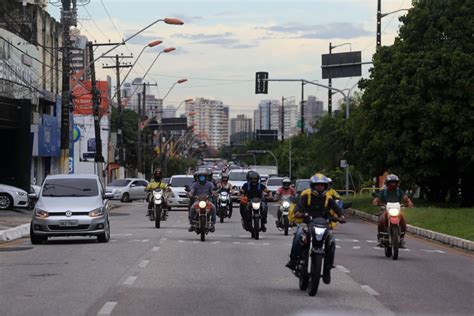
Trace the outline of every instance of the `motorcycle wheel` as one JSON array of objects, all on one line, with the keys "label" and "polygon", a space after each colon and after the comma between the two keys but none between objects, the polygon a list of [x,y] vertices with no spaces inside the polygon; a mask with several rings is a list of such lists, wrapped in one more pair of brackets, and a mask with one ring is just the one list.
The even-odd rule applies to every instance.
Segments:
[{"label": "motorcycle wheel", "polygon": [[315,296],[318,290],[319,285],[321,276],[321,272],[322,264],[323,257],[320,255],[314,255],[312,256],[311,265],[310,278],[309,283],[308,294],[311,296]]},{"label": "motorcycle wheel", "polygon": [[155,213],[154,209],[150,209],[149,212],[149,220],[151,221],[155,221]]},{"label": "motorcycle wheel", "polygon": [[161,215],[162,211],[160,206],[155,206],[154,214],[155,222],[155,228],[160,228]]},{"label": "motorcycle wheel", "polygon": [[220,215],[220,223],[223,223],[224,221],[225,213],[223,212],[225,212],[223,208],[220,208],[219,217]]},{"label": "motorcycle wheel", "polygon": [[206,241],[205,240],[206,230],[207,223],[206,222],[206,218],[202,216],[200,218],[200,237],[202,242]]},{"label": "motorcycle wheel", "polygon": [[259,240],[259,234],[260,228],[259,226],[260,218],[256,217],[255,219],[254,217],[254,226],[253,224],[254,236],[255,240]]},{"label": "motorcycle wheel", "polygon": [[304,265],[303,263],[301,274],[299,278],[299,289],[303,291],[306,291],[308,287],[309,283],[309,276],[307,272],[307,260]]},{"label": "motorcycle wheel", "polygon": [[284,234],[286,236],[288,235],[289,225],[288,217],[286,216],[283,217]]},{"label": "motorcycle wheel", "polygon": [[390,246],[386,245],[385,248],[385,256],[388,258],[392,256],[392,248]]},{"label": "motorcycle wheel", "polygon": [[398,227],[393,227],[391,231],[392,247],[393,251],[392,258],[393,260],[397,260],[398,258],[399,252],[400,236],[399,232]]}]

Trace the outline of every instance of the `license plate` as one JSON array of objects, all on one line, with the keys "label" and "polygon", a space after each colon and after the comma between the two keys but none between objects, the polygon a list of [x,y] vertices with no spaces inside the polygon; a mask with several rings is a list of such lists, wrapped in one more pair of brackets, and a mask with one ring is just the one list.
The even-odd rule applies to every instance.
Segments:
[{"label": "license plate", "polygon": [[61,220],[63,221],[59,221],[59,226],[62,227],[69,227],[78,226],[78,220]]}]

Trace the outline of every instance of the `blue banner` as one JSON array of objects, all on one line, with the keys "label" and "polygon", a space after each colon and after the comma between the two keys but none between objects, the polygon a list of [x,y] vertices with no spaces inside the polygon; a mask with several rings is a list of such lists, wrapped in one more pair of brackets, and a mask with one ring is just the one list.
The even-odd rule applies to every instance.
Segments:
[{"label": "blue banner", "polygon": [[38,126],[38,156],[45,157],[60,157],[60,131],[58,122],[57,117],[43,114],[42,119],[43,124]]}]

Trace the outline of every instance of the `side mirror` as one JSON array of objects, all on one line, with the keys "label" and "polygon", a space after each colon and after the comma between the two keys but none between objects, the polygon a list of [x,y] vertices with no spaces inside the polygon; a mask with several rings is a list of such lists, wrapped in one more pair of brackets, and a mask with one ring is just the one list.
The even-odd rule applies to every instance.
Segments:
[{"label": "side mirror", "polygon": [[28,196],[29,199],[34,200],[36,200],[40,197],[35,193],[29,193]]},{"label": "side mirror", "polygon": [[185,190],[186,192],[190,192],[190,187],[187,185],[185,185]]}]

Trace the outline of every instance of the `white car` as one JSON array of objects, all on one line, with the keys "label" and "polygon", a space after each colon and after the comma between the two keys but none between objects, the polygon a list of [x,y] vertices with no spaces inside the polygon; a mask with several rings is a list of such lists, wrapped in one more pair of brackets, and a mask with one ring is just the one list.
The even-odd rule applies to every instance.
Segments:
[{"label": "white car", "polygon": [[170,180],[169,185],[171,192],[168,193],[166,200],[167,205],[170,212],[174,208],[180,207],[181,208],[187,208],[189,205],[189,199],[185,190],[185,186],[191,186],[192,182],[194,181],[194,177],[191,175],[173,175]]},{"label": "white car", "polygon": [[28,193],[22,189],[12,186],[8,185],[0,184],[0,210],[4,210],[11,209],[15,207],[28,207]]},{"label": "white car", "polygon": [[252,170],[249,169],[233,169],[228,172],[229,177],[229,181],[234,187],[235,185],[235,189],[232,194],[232,201],[238,201],[239,199],[239,191],[243,185],[243,184],[247,182],[247,178],[246,177],[248,172]]},{"label": "white car", "polygon": [[282,185],[282,180],[285,178],[279,177],[271,177],[267,179],[266,184],[267,189],[271,191],[274,194],[276,194],[276,192]]},{"label": "white car", "polygon": [[136,178],[127,178],[123,179],[118,179],[113,181],[107,185],[106,189],[106,193],[114,194],[112,199],[117,200],[124,202],[130,202],[134,200],[144,200],[148,193],[144,190],[148,184],[147,180]]}]

